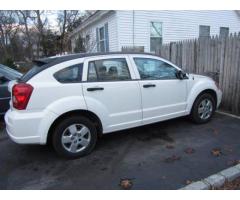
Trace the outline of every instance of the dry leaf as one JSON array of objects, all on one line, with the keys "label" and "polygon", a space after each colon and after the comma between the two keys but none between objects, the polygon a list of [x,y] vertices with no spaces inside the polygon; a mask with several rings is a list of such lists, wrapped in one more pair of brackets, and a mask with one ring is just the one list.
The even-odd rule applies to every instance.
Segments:
[{"label": "dry leaf", "polygon": [[186,184],[188,185],[192,183],[192,181],[190,180],[186,180]]},{"label": "dry leaf", "polygon": [[166,164],[167,163],[171,163],[175,161],[179,160],[182,158],[180,156],[172,155],[172,156],[165,159]]},{"label": "dry leaf", "polygon": [[119,182],[121,183],[119,184],[122,189],[131,189],[133,185],[132,181],[129,179],[123,179]]},{"label": "dry leaf", "polygon": [[212,152],[212,155],[217,157],[222,155],[222,152],[220,148],[214,148],[216,149],[212,149],[211,154]]}]

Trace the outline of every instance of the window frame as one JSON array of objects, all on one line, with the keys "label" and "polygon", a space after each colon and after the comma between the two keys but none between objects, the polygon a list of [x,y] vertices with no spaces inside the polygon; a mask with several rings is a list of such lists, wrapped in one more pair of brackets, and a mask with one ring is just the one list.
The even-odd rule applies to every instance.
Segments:
[{"label": "window frame", "polygon": [[[52,76],[53,76],[54,79],[58,82],[62,84],[68,84],[77,83],[81,83],[82,81],[83,75],[83,71],[84,63],[79,63],[75,64],[72,65],[68,66],[67,66],[59,70],[54,72]],[[74,67],[78,67],[78,77],[76,81],[68,82],[61,81],[56,78],[56,75],[60,72],[66,70],[70,68],[76,68]]]},{"label": "window frame", "polygon": [[[99,47],[99,52],[102,52],[101,49],[101,45],[100,45],[102,41],[104,44],[104,51],[103,52],[106,52],[106,37],[105,30],[106,32],[105,27],[104,25],[98,28],[98,34],[99,42],[98,40],[99,45],[98,43]],[[100,38],[100,29],[103,29],[103,39]]]},{"label": "window frame", "polygon": [[85,59],[84,62],[83,73],[83,77],[82,81],[84,82],[93,83],[95,82],[93,81],[88,81],[88,78],[89,64],[91,61],[102,60],[112,59],[119,58],[124,58],[126,61],[128,68],[129,73],[130,75],[130,79],[128,80],[119,80],[101,81],[96,81],[95,83],[100,82],[98,83],[105,82],[117,82],[132,81],[136,81],[138,79],[136,75],[135,70],[133,66],[131,61],[130,60],[128,55],[124,55],[120,54],[118,55],[105,55],[94,57],[90,57]]},{"label": "window frame", "polygon": [[[155,51],[151,51],[151,38],[161,38],[161,46],[163,43],[163,22],[162,21],[154,20],[150,20],[149,23],[149,51],[153,53],[155,53]],[[151,37],[151,24],[153,23],[160,23],[161,25],[161,33],[162,33],[161,37]]]},{"label": "window frame", "polygon": [[[219,30],[219,37],[222,38],[227,38],[228,37],[230,32],[230,28],[228,27],[220,27]],[[221,34],[221,32],[224,28],[225,31],[227,28],[228,34],[224,36]]]},{"label": "window frame", "polygon": [[[88,66],[87,77],[87,82],[117,82],[128,81],[132,80],[131,74],[129,69],[129,65],[126,58],[106,58],[104,59],[96,59],[88,62]],[[89,81],[88,79],[89,71],[90,67],[89,67],[91,62],[98,61],[110,60],[114,60],[115,59],[125,59],[127,66],[127,70],[129,75],[129,79],[123,80],[99,80],[99,75],[95,64],[94,63],[94,68],[97,76],[97,80],[95,81]]]}]

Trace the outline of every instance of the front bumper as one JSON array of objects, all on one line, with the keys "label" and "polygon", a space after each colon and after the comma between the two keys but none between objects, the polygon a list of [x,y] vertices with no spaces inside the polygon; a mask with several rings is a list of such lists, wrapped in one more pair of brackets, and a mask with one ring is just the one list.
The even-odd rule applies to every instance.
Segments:
[{"label": "front bumper", "polygon": [[44,144],[46,143],[48,131],[51,125],[51,119],[55,118],[55,114],[54,114],[50,112],[21,112],[12,110],[8,110],[4,117],[6,125],[6,130],[11,139],[15,142],[21,144]]}]

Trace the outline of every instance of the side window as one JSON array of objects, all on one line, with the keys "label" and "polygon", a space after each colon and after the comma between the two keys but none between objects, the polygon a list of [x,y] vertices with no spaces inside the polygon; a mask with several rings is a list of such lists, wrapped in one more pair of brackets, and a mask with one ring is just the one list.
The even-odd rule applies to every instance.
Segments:
[{"label": "side window", "polygon": [[72,83],[81,82],[82,78],[82,73],[83,65],[82,63],[80,64],[74,65],[63,69],[55,73],[54,76],[56,80],[62,83]]},{"label": "side window", "polygon": [[88,77],[88,81],[119,81],[130,80],[131,78],[126,60],[127,59],[121,58],[116,58],[112,59],[106,59],[93,61],[89,62]]},{"label": "side window", "polygon": [[164,61],[154,59],[146,58],[134,58],[134,60],[140,74],[141,79],[145,80],[164,79],[176,79],[176,75],[177,69],[167,63],[163,62]]}]

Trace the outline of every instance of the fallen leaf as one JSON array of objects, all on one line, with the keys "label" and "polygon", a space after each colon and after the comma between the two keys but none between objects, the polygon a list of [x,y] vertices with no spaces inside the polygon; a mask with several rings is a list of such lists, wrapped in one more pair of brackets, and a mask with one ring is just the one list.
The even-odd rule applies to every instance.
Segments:
[{"label": "fallen leaf", "polygon": [[191,154],[195,153],[195,149],[191,148],[187,148],[183,151],[186,152],[184,153]]},{"label": "fallen leaf", "polygon": [[131,189],[133,185],[133,183],[131,179],[123,179],[119,182],[121,183],[119,184],[121,188],[127,190],[127,189]]},{"label": "fallen leaf", "polygon": [[211,154],[212,152],[212,155],[217,157],[222,155],[222,152],[220,148],[214,148],[216,149],[212,149]]},{"label": "fallen leaf", "polygon": [[172,155],[172,156],[165,159],[166,164],[167,163],[171,163],[175,161],[179,160],[182,158],[180,156]]},{"label": "fallen leaf", "polygon": [[186,185],[188,185],[192,183],[192,181],[190,180],[186,180]]}]

